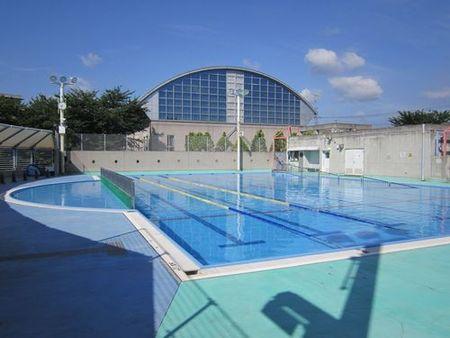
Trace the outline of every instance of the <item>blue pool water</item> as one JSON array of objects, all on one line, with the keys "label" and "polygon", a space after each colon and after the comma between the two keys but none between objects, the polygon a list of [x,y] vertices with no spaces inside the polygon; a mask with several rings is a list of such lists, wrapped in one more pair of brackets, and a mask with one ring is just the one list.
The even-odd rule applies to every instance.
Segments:
[{"label": "blue pool water", "polygon": [[11,194],[12,197],[23,201],[46,204],[58,206],[73,207],[103,208],[126,209],[126,206],[100,181],[87,181],[83,182],[61,183],[31,187],[16,191]]},{"label": "blue pool water", "polygon": [[209,266],[326,252],[355,247],[361,248],[379,244],[450,235],[450,189],[387,183],[368,179],[327,177],[314,174],[302,176],[282,173],[261,173],[219,174],[136,175],[136,198],[137,208],[201,265]]}]

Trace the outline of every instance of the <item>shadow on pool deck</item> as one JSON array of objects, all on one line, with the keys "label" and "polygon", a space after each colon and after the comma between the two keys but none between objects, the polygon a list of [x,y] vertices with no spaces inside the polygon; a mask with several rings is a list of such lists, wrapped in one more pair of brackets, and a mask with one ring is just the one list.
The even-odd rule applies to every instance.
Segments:
[{"label": "shadow on pool deck", "polygon": [[[293,269],[301,269],[302,267],[261,272],[183,283],[174,300],[158,333],[158,337],[260,337],[297,336],[301,325],[305,337],[338,337],[358,338],[367,337],[374,297],[379,258],[380,256],[375,252],[374,256],[352,259],[344,278],[339,288],[346,298],[336,299],[336,303],[344,303],[340,318],[334,316],[321,307],[314,304],[295,292],[293,286],[314,281],[314,276],[308,281],[295,279],[292,274],[288,280],[282,278],[282,285],[270,285],[274,280],[263,276],[269,274],[275,275],[277,271],[281,274]],[[269,328],[268,321],[274,323],[280,330],[264,330],[264,328]],[[274,290],[282,288],[286,291],[276,293],[274,297],[270,297]],[[257,314],[257,305],[269,297]],[[316,285],[314,292],[320,292],[320,285]]]},{"label": "shadow on pool deck", "polygon": [[352,258],[348,271],[340,288],[342,290],[347,290],[351,286],[340,318],[335,318],[325,311],[297,294],[290,291],[279,293],[263,307],[262,312],[288,335],[293,335],[298,326],[303,326],[305,333],[303,337],[330,337],[337,333],[342,337],[351,338],[359,338],[368,337],[370,319],[373,305],[377,272],[378,271],[379,257],[378,250],[375,250],[375,255],[369,257],[359,258]]},{"label": "shadow on pool deck", "polygon": [[450,244],[436,247],[329,262],[215,278],[185,282],[181,284],[158,332],[158,337],[347,337],[447,337],[450,330],[450,319],[448,315],[450,288],[448,281],[450,268],[450,263],[447,258],[450,253]]},{"label": "shadow on pool deck", "polygon": [[[131,231],[124,231],[104,240],[93,240],[53,228],[23,215],[0,199],[0,337],[74,337],[87,336],[110,337],[153,337],[156,330],[176,290],[177,284],[165,269],[154,251],[146,246],[145,253],[140,252],[147,243],[137,231],[132,231],[131,223],[127,225]],[[105,227],[112,224],[102,224],[102,218],[87,212],[78,214],[78,222],[87,229],[92,224]],[[37,213],[58,212],[63,215],[64,211],[50,211],[43,209],[31,211]],[[73,214],[68,213],[67,223],[74,220]],[[66,222],[65,218],[60,217],[60,222]],[[138,248],[135,252],[127,248]]]}]

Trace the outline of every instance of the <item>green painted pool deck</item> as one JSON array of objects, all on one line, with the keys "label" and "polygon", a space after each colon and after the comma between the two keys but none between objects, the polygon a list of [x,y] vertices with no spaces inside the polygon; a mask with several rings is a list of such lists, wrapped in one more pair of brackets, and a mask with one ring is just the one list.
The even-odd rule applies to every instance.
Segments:
[{"label": "green painted pool deck", "polygon": [[450,337],[450,245],[436,247],[323,263],[223,277],[184,282],[180,285],[156,337],[354,337]]}]

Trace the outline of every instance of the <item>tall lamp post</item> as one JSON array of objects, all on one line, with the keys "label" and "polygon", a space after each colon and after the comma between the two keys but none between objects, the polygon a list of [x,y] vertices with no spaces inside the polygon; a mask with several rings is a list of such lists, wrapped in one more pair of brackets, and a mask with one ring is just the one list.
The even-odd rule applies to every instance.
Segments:
[{"label": "tall lamp post", "polygon": [[60,121],[59,120],[58,132],[60,140],[59,144],[60,146],[60,159],[59,163],[60,169],[60,173],[63,174],[65,173],[65,143],[64,145],[65,137],[65,123],[64,112],[67,106],[64,97],[64,89],[66,85],[73,85],[77,83],[77,78],[73,77],[67,78],[66,76],[62,76],[58,77],[53,74],[50,78],[50,82],[59,86],[59,94],[58,109]]},{"label": "tall lamp post", "polygon": [[249,90],[245,89],[231,89],[230,92],[232,95],[236,96],[237,106],[236,124],[237,140],[237,170],[241,172],[241,138],[240,140],[241,134],[240,128],[241,118],[241,101],[245,96],[249,94]]}]

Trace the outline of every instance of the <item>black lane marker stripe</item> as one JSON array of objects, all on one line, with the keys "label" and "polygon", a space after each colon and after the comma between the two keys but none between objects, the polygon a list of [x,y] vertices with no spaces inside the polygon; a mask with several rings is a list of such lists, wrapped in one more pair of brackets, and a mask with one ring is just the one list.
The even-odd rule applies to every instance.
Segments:
[{"label": "black lane marker stripe", "polygon": [[230,234],[216,226],[208,222],[194,214],[180,207],[161,197],[154,194],[149,194],[153,197],[160,200],[176,209],[200,223],[224,237],[234,243],[234,246],[243,245],[249,245],[253,243],[265,243],[265,241],[259,240],[261,241],[247,242],[243,241]]}]

